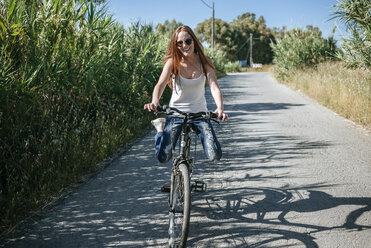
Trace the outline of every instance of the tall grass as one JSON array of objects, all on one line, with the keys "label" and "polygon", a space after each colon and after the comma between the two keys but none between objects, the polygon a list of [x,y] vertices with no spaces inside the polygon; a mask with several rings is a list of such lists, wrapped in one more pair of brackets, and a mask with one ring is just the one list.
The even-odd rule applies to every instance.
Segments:
[{"label": "tall grass", "polygon": [[336,61],[328,61],[314,66],[295,69],[291,70],[282,82],[295,89],[300,91],[314,99],[323,105],[331,109],[340,115],[361,125],[371,131],[371,79],[369,71],[361,69],[349,69],[344,62]]},{"label": "tall grass", "polygon": [[0,198],[0,231],[5,230],[10,224],[20,219],[23,215],[41,204],[55,193],[87,172],[96,170],[96,163],[139,134],[151,116],[142,111],[143,103],[150,101],[150,93],[162,69],[162,60],[167,40],[153,32],[152,27],[136,23],[126,29],[113,21],[103,8],[95,6],[87,1],[75,0],[45,0],[41,1],[21,0],[0,0],[0,175],[1,179]]}]

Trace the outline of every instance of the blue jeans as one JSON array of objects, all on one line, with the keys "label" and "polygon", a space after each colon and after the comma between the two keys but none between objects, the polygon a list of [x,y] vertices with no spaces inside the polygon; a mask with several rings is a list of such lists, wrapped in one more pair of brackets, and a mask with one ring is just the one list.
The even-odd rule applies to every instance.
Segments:
[{"label": "blue jeans", "polygon": [[[161,163],[165,163],[169,161],[172,156],[172,152],[176,144],[182,129],[183,119],[170,116],[166,118],[166,122],[164,127],[164,131],[156,134],[155,139],[156,156]],[[219,161],[222,155],[222,152],[220,144],[217,139],[212,125],[209,120],[189,120],[195,131],[197,135],[200,139],[204,149],[207,158],[211,161]]]}]

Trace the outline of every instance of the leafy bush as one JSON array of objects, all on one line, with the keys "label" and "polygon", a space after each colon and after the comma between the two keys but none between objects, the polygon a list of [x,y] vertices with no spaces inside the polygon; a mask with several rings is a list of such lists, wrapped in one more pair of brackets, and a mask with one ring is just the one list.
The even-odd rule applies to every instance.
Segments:
[{"label": "leafy bush", "polygon": [[236,61],[237,62],[229,62],[231,61],[227,62],[227,64],[225,64],[225,70],[227,73],[234,72],[240,72],[241,68],[241,64],[240,63]]},{"label": "leafy bush", "polygon": [[41,204],[66,185],[76,180],[82,175],[96,170],[96,163],[139,134],[152,116],[143,112],[143,104],[151,100],[150,93],[161,71],[163,54],[166,48],[166,39],[153,32],[152,27],[136,23],[126,29],[112,21],[103,8],[99,8],[89,1],[75,0],[47,0],[43,1],[17,0],[0,0],[0,171],[0,229],[4,229],[8,224],[17,220],[25,213]]},{"label": "leafy bush", "polygon": [[276,42],[271,44],[274,54],[274,59],[273,61],[276,65],[275,70],[277,74],[278,78],[284,78],[287,74],[289,70],[316,64],[332,57],[335,52],[335,43],[332,37],[327,40],[321,37],[321,32],[315,28],[309,28],[308,30],[294,29],[287,32],[281,37],[277,37]]},{"label": "leafy bush", "polygon": [[368,68],[369,69],[371,65],[371,29],[370,0],[340,0],[338,5],[334,5],[337,9],[334,13],[334,18],[338,18],[345,23],[346,29],[351,32],[351,37],[348,39],[344,39],[337,56],[346,63],[350,67]]},{"label": "leafy bush", "polygon": [[227,54],[224,52],[220,50],[216,51],[212,51],[212,49],[210,48],[206,48],[205,50],[205,54],[211,58],[216,69],[218,78],[219,77],[223,76],[228,72],[237,72],[240,70],[241,66],[237,62],[231,63],[227,58]]},{"label": "leafy bush", "polygon": [[228,61],[226,57],[224,52],[220,51],[214,51],[210,48],[205,48],[205,55],[209,56],[211,59],[216,69],[218,75],[225,75],[225,66]]}]

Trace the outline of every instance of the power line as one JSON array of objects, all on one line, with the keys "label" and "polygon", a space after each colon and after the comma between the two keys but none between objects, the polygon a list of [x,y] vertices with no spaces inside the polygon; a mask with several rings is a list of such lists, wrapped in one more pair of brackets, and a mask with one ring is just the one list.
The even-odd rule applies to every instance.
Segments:
[{"label": "power line", "polygon": [[[250,35],[249,39],[247,39],[245,43],[241,46],[240,47],[236,53],[235,52],[236,56],[240,50],[248,43],[250,42],[250,48],[249,48],[246,56],[250,55],[250,65],[252,68],[253,61],[252,57],[253,47],[253,40],[258,40],[261,38],[253,38],[253,34],[251,32]],[[247,61],[247,58],[246,59]]]},{"label": "power line", "polygon": [[208,7],[212,9],[212,45],[211,43],[212,47],[212,50],[214,50],[214,14],[215,16],[214,7],[214,2],[212,2],[212,6],[209,5],[203,0],[200,1],[205,4]]},{"label": "power line", "polygon": [[205,2],[206,1],[201,0],[207,7],[212,8],[212,7]]},{"label": "power line", "polygon": [[249,39],[247,39],[245,43],[241,46],[235,54],[239,54],[238,53],[249,41]]}]

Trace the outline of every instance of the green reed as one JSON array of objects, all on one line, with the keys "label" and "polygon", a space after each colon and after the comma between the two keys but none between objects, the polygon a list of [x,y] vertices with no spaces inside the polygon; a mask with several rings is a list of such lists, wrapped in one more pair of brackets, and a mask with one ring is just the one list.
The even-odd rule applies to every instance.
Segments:
[{"label": "green reed", "polygon": [[330,19],[339,19],[345,26],[346,30],[350,33],[349,38],[343,38],[341,47],[337,53],[337,57],[341,60],[345,62],[348,67],[370,69],[371,65],[371,48],[370,50],[371,42],[371,4],[369,0],[339,0],[337,5],[333,5],[336,9],[333,13],[333,17]]},{"label": "green reed", "polygon": [[32,210],[48,201],[59,191],[85,174],[97,170],[97,163],[141,133],[151,117],[143,111],[143,104],[150,101],[152,89],[157,80],[162,68],[162,62],[167,40],[154,32],[151,26],[135,23],[126,28],[114,22],[104,7],[99,7],[87,1],[69,0],[0,0],[0,206],[0,231],[6,230],[10,224],[19,220]]}]

